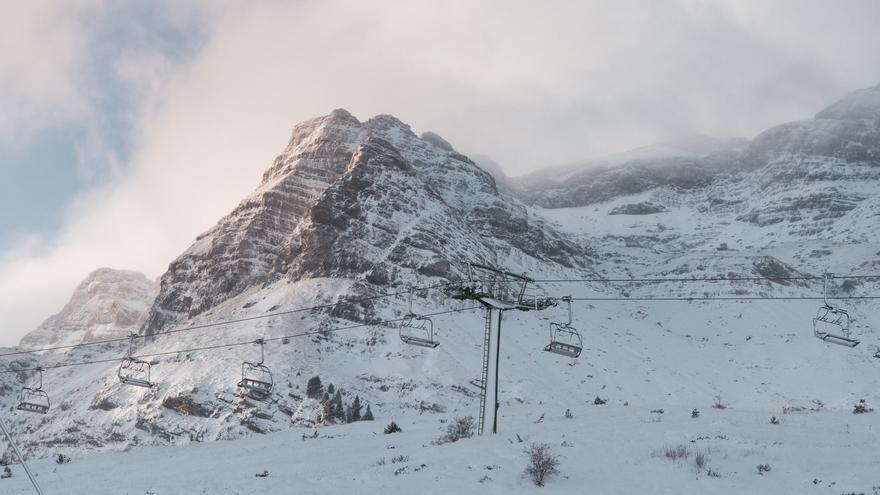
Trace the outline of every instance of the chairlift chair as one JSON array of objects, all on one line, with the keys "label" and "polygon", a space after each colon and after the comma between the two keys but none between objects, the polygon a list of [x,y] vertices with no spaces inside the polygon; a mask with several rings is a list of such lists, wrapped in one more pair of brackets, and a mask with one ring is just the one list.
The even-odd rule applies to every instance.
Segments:
[{"label": "chairlift chair", "polygon": [[412,310],[412,304],[413,290],[411,289],[409,295],[409,311],[400,322],[399,329],[399,336],[402,342],[413,345],[430,348],[435,348],[439,346],[439,342],[434,340],[434,334],[433,323],[430,318],[416,314]]},{"label": "chairlift chair", "polygon": [[151,366],[149,362],[137,358],[133,356],[134,341],[137,335],[131,332],[129,349],[127,357],[123,358],[118,369],[118,378],[122,384],[146,388],[150,388],[154,385],[151,381]]},{"label": "chairlift chair", "polygon": [[841,345],[848,347],[856,347],[861,341],[852,337],[850,327],[850,317],[847,311],[830,304],[827,299],[827,289],[829,280],[834,276],[826,272],[823,276],[823,300],[824,304],[818,310],[816,316],[813,320],[813,325],[814,335],[818,338],[826,342]]},{"label": "chairlift chair", "polygon": [[259,362],[254,363],[246,361],[242,363],[242,376],[237,386],[243,389],[243,394],[255,400],[265,400],[269,398],[274,384],[272,374],[269,368],[264,365],[264,348],[265,340],[259,339],[253,343],[260,345],[261,358]]},{"label": "chairlift chair", "polygon": [[567,303],[568,309],[568,321],[564,323],[551,322],[550,327],[550,343],[544,349],[545,351],[572,358],[577,358],[581,354],[583,347],[582,337],[576,329],[571,326],[572,320],[571,305],[572,299],[570,296],[562,297],[562,301]]},{"label": "chairlift chair", "polygon": [[42,414],[47,414],[50,408],[50,401],[47,393],[42,390],[42,376],[43,368],[37,368],[39,375],[39,379],[36,386],[32,387],[22,387],[20,394],[19,402],[16,409],[27,412]]}]

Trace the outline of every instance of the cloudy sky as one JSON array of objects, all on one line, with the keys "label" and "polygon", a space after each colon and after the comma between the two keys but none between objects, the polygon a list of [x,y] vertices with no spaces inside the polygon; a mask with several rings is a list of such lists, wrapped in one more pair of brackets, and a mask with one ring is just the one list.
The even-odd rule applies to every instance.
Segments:
[{"label": "cloudy sky", "polygon": [[253,189],[296,123],[342,106],[363,120],[381,112],[395,114],[419,132],[433,129],[465,153],[492,156],[511,176],[549,165],[569,163],[691,134],[750,137],[775,123],[805,118],[852,90],[880,83],[880,2],[807,0],[463,1],[224,1],[0,0],[0,345],[11,344],[63,305],[76,283],[97,266],[136,269],[154,278],[193,240]]}]

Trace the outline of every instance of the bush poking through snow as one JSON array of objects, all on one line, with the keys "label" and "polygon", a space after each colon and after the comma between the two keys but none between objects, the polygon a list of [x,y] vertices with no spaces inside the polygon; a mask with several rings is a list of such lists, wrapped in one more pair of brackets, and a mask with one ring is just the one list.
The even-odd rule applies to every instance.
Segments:
[{"label": "bush poking through snow", "polygon": [[715,402],[712,406],[714,409],[723,410],[727,408],[727,406],[723,403],[720,395],[716,395],[715,397],[716,401]]},{"label": "bush poking through snow", "polygon": [[696,408],[694,408],[691,413],[691,418],[694,419],[698,418],[700,414],[700,411]]},{"label": "bush poking through snow", "polygon": [[776,425],[780,424],[780,420],[774,415],[775,416],[771,416],[770,422],[771,424]]},{"label": "bush poking through snow", "polygon": [[447,429],[445,435],[437,439],[434,443],[438,445],[455,442],[464,438],[469,438],[474,435],[475,427],[475,422],[473,416],[466,416],[464,417],[457,417],[447,425]]},{"label": "bush poking through snow", "polygon": [[771,469],[770,465],[765,463],[766,464],[759,464],[757,467],[758,474],[763,475],[771,471]]},{"label": "bush poking through snow", "polygon": [[547,479],[554,474],[558,474],[559,458],[551,452],[550,444],[544,443],[537,444],[533,443],[524,451],[528,458],[528,463],[524,472],[532,481],[536,486],[543,487]]},{"label": "bush poking through snow", "polygon": [[699,452],[694,457],[694,466],[697,472],[699,473],[707,468],[708,458],[705,453]]},{"label": "bush poking through snow", "polygon": [[593,403],[595,405],[603,405],[607,403],[607,399],[603,399],[598,396],[596,396]]},{"label": "bush poking through snow", "polygon": [[397,423],[393,421],[387,425],[384,430],[384,434],[391,434],[395,433],[402,432],[402,429],[396,424]]},{"label": "bush poking through snow", "polygon": [[269,477],[269,471],[267,470],[265,470],[261,473],[259,473],[255,474],[255,477],[265,478]]},{"label": "bush poking through snow", "polygon": [[875,410],[872,408],[868,408],[865,400],[861,399],[854,407],[853,414],[862,414],[872,412]]},{"label": "bush poking through snow", "polygon": [[71,461],[70,457],[60,453],[55,457],[55,462],[58,464],[65,464],[70,462]]},{"label": "bush poking through snow", "polygon": [[11,469],[10,466],[6,465],[7,466],[4,466],[3,472],[4,473],[0,474],[0,479],[4,479],[11,478],[13,474]]},{"label": "bush poking through snow", "polygon": [[690,454],[691,454],[686,444],[681,444],[674,446],[670,446],[664,447],[661,451],[653,453],[655,457],[663,457],[674,462],[689,458]]}]

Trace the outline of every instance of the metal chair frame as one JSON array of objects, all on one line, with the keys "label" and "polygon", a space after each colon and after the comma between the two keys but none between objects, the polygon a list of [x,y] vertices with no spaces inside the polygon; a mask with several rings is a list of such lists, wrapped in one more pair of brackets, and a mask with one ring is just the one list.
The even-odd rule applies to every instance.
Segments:
[{"label": "metal chair frame", "polygon": [[412,307],[412,302],[414,290],[410,288],[408,299],[408,312],[402,320],[399,326],[399,337],[403,343],[429,348],[435,348],[439,346],[439,342],[434,339],[434,330],[433,321],[429,318],[414,313]]},{"label": "metal chair frame", "polygon": [[236,386],[242,388],[244,395],[256,400],[267,400],[270,396],[274,383],[271,371],[264,363],[265,358],[264,351],[265,340],[259,339],[253,342],[260,346],[260,360],[256,363],[246,361],[242,363],[242,375],[241,379]]},{"label": "metal chair frame", "polygon": [[581,354],[583,347],[582,335],[572,326],[572,312],[571,308],[572,298],[569,296],[564,296],[562,301],[567,303],[568,315],[568,319],[566,323],[558,323],[554,322],[550,323],[550,343],[544,349],[545,351],[564,356],[573,358],[577,358]]},{"label": "metal chair frame", "polygon": [[154,384],[151,380],[151,364],[148,362],[135,357],[133,354],[134,346],[134,341],[138,336],[134,333],[130,333],[128,356],[123,358],[118,369],[117,376],[122,384],[146,388],[151,388]]},{"label": "metal chair frame", "polygon": [[[849,347],[856,347],[861,342],[851,336],[850,323],[851,319],[847,311],[833,305],[828,302],[827,294],[828,284],[833,277],[829,272],[823,275],[823,305],[818,310],[815,318],[813,318],[813,324],[814,336],[826,342]],[[839,332],[825,331],[829,327],[839,329]]]},{"label": "metal chair frame", "polygon": [[19,402],[15,409],[27,412],[42,414],[47,414],[50,409],[50,401],[47,393],[42,390],[43,379],[43,367],[37,368],[39,378],[36,387],[31,387],[23,386],[20,393]]}]

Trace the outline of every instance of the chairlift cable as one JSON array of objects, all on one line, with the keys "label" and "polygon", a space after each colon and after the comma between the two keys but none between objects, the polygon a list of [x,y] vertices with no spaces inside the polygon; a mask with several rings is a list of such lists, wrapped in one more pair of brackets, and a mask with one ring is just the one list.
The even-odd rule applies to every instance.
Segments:
[{"label": "chairlift cable", "polygon": [[[136,335],[135,339],[142,339],[162,336],[171,334],[251,321],[311,311],[319,309],[329,309],[347,303],[365,302],[408,294],[409,290],[400,292],[388,293],[357,299],[342,299],[336,302],[252,316],[226,320],[222,320],[179,328],[147,335]],[[18,350],[4,353],[0,353],[0,358],[18,355],[29,354],[82,347],[116,343],[129,341],[131,337],[125,337],[42,348]],[[451,285],[453,281],[440,284],[435,284],[430,286],[418,287],[414,290],[430,290]]]},{"label": "chairlift cable", "polygon": [[[403,317],[395,319],[385,320],[377,322],[352,325],[323,330],[315,330],[288,335],[266,338],[262,339],[266,342],[305,337],[315,335],[360,328],[371,327],[402,321]],[[130,357],[140,359],[186,353],[203,351],[254,344],[254,340],[227,343],[176,350],[141,354]],[[44,370],[103,363],[118,362],[126,357],[114,358],[47,365],[43,365],[39,367],[14,369],[0,370],[0,374],[32,372],[41,368]],[[481,305],[465,308],[450,310],[424,315],[430,317],[481,309]]]}]

